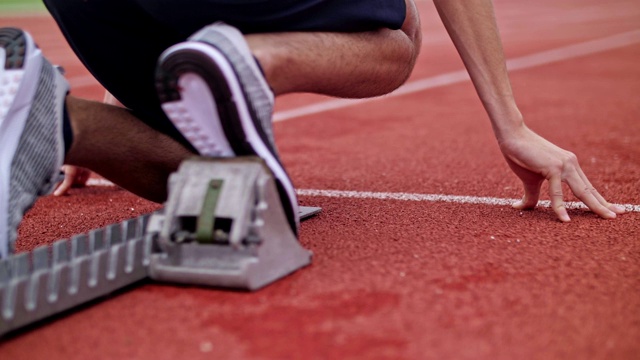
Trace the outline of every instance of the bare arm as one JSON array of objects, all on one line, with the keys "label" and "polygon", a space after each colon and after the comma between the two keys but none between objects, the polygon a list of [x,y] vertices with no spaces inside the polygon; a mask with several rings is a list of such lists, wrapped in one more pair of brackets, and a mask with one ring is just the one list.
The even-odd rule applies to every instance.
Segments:
[{"label": "bare arm", "polygon": [[593,211],[604,218],[615,218],[617,214],[624,213],[624,209],[609,203],[596,191],[582,171],[575,155],[554,145],[527,128],[515,101],[507,72],[502,45],[491,0],[434,0],[440,16],[468,71],[478,94],[488,114],[501,150],[509,166],[523,182],[525,195],[521,201],[513,206],[522,209],[534,208],[537,204],[542,183],[548,180],[552,207],[559,219],[563,221],[570,220],[563,203],[562,182],[567,183],[575,195]]},{"label": "bare arm", "polygon": [[[76,187],[84,187],[91,176],[91,171],[87,169],[71,165],[65,165],[60,169],[64,174],[64,180],[57,185],[53,194],[56,196],[61,196],[66,195],[71,188]],[[103,101],[104,103],[116,106],[124,107],[124,105],[117,100],[112,94],[107,91],[106,90]]]}]

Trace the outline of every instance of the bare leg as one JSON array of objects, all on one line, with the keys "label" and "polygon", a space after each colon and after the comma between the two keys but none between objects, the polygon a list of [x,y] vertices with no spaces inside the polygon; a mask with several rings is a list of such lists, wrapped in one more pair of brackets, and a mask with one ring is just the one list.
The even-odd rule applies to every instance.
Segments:
[{"label": "bare leg", "polygon": [[[400,30],[383,29],[376,31],[358,33],[289,33],[255,34],[246,36],[249,46],[262,65],[269,83],[277,95],[293,92],[314,92],[340,97],[368,97],[380,95],[390,92],[406,81],[413,67],[420,48],[421,36],[418,14],[412,0],[407,0],[407,16],[405,22]],[[66,164],[86,167],[102,175],[122,187],[140,196],[158,202],[165,201],[167,194],[166,184],[169,175],[176,170],[181,161],[193,155],[179,143],[147,126],[125,109],[100,103],[68,97],[67,103],[74,133],[74,142],[66,158]]]},{"label": "bare leg", "polygon": [[339,97],[361,98],[382,95],[392,91],[404,83],[411,73],[420,49],[421,39],[420,22],[415,4],[411,0],[407,0],[407,15],[401,30],[382,29],[375,31],[356,33],[311,33],[301,32],[261,34],[250,34],[245,37],[252,51],[261,64],[268,82],[277,95],[294,92],[314,92]]},{"label": "bare leg", "polygon": [[131,114],[128,110],[114,106],[80,99],[68,96],[67,104],[74,136],[73,144],[66,157],[65,163],[88,168],[104,176],[118,185],[140,196],[156,202],[165,201],[167,194],[166,187],[168,176],[177,169],[180,162],[194,154],[173,139],[149,127]]}]

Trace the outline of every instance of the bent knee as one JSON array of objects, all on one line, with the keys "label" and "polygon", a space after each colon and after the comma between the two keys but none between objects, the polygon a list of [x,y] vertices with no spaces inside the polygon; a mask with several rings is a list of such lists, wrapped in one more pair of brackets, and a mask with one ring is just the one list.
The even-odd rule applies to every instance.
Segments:
[{"label": "bent knee", "polygon": [[419,16],[417,9],[413,0],[405,0],[406,6],[406,17],[400,30],[394,30],[395,34],[392,35],[399,47],[396,50],[392,69],[396,69],[391,72],[395,74],[389,84],[389,88],[384,90],[389,92],[394,90],[405,83],[410,76],[416,63],[417,58],[419,54],[422,42],[422,34]]},{"label": "bent knee", "polygon": [[405,0],[406,6],[406,17],[401,29],[409,39],[413,45],[414,53],[414,58],[419,54],[422,41],[422,33],[420,20],[418,11],[416,6],[414,0]]}]

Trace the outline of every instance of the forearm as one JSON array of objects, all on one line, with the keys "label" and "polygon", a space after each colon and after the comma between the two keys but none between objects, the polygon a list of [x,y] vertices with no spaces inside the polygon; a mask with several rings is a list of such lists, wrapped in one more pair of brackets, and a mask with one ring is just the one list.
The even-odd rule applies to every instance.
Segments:
[{"label": "forearm", "polygon": [[506,67],[502,45],[494,14],[492,0],[434,0],[441,18],[469,73],[478,94],[491,120],[494,131],[499,141],[523,125],[522,117],[515,102]]}]

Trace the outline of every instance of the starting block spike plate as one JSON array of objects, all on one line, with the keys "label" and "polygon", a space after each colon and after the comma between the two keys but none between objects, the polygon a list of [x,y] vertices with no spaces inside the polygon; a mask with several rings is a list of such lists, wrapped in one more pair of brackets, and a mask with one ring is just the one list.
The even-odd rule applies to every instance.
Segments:
[{"label": "starting block spike plate", "polygon": [[[118,238],[122,240],[111,247],[97,247],[90,252],[86,242],[90,235],[75,235],[72,240],[60,240],[49,246],[42,246],[29,253],[20,253],[0,261],[0,336],[11,331],[92,300],[99,298],[147,277],[150,256],[155,234],[137,232],[132,235]],[[133,234],[119,231],[126,229],[123,223],[111,225],[107,228],[93,230],[92,234],[104,233],[110,229],[120,233]],[[147,223],[148,215],[134,219],[140,229]],[[99,236],[104,239],[105,233]]]},{"label": "starting block spike plate", "polygon": [[[178,172],[170,177],[169,191],[170,195],[163,214],[156,214],[150,223],[156,224],[162,253],[152,255],[149,271],[152,279],[168,282],[256,290],[310,263],[312,254],[300,245],[287,220],[273,176],[261,158],[254,157],[242,157],[227,159],[196,158],[184,161]],[[216,193],[212,194],[211,185],[215,183]],[[207,233],[210,239],[201,238]]]}]

